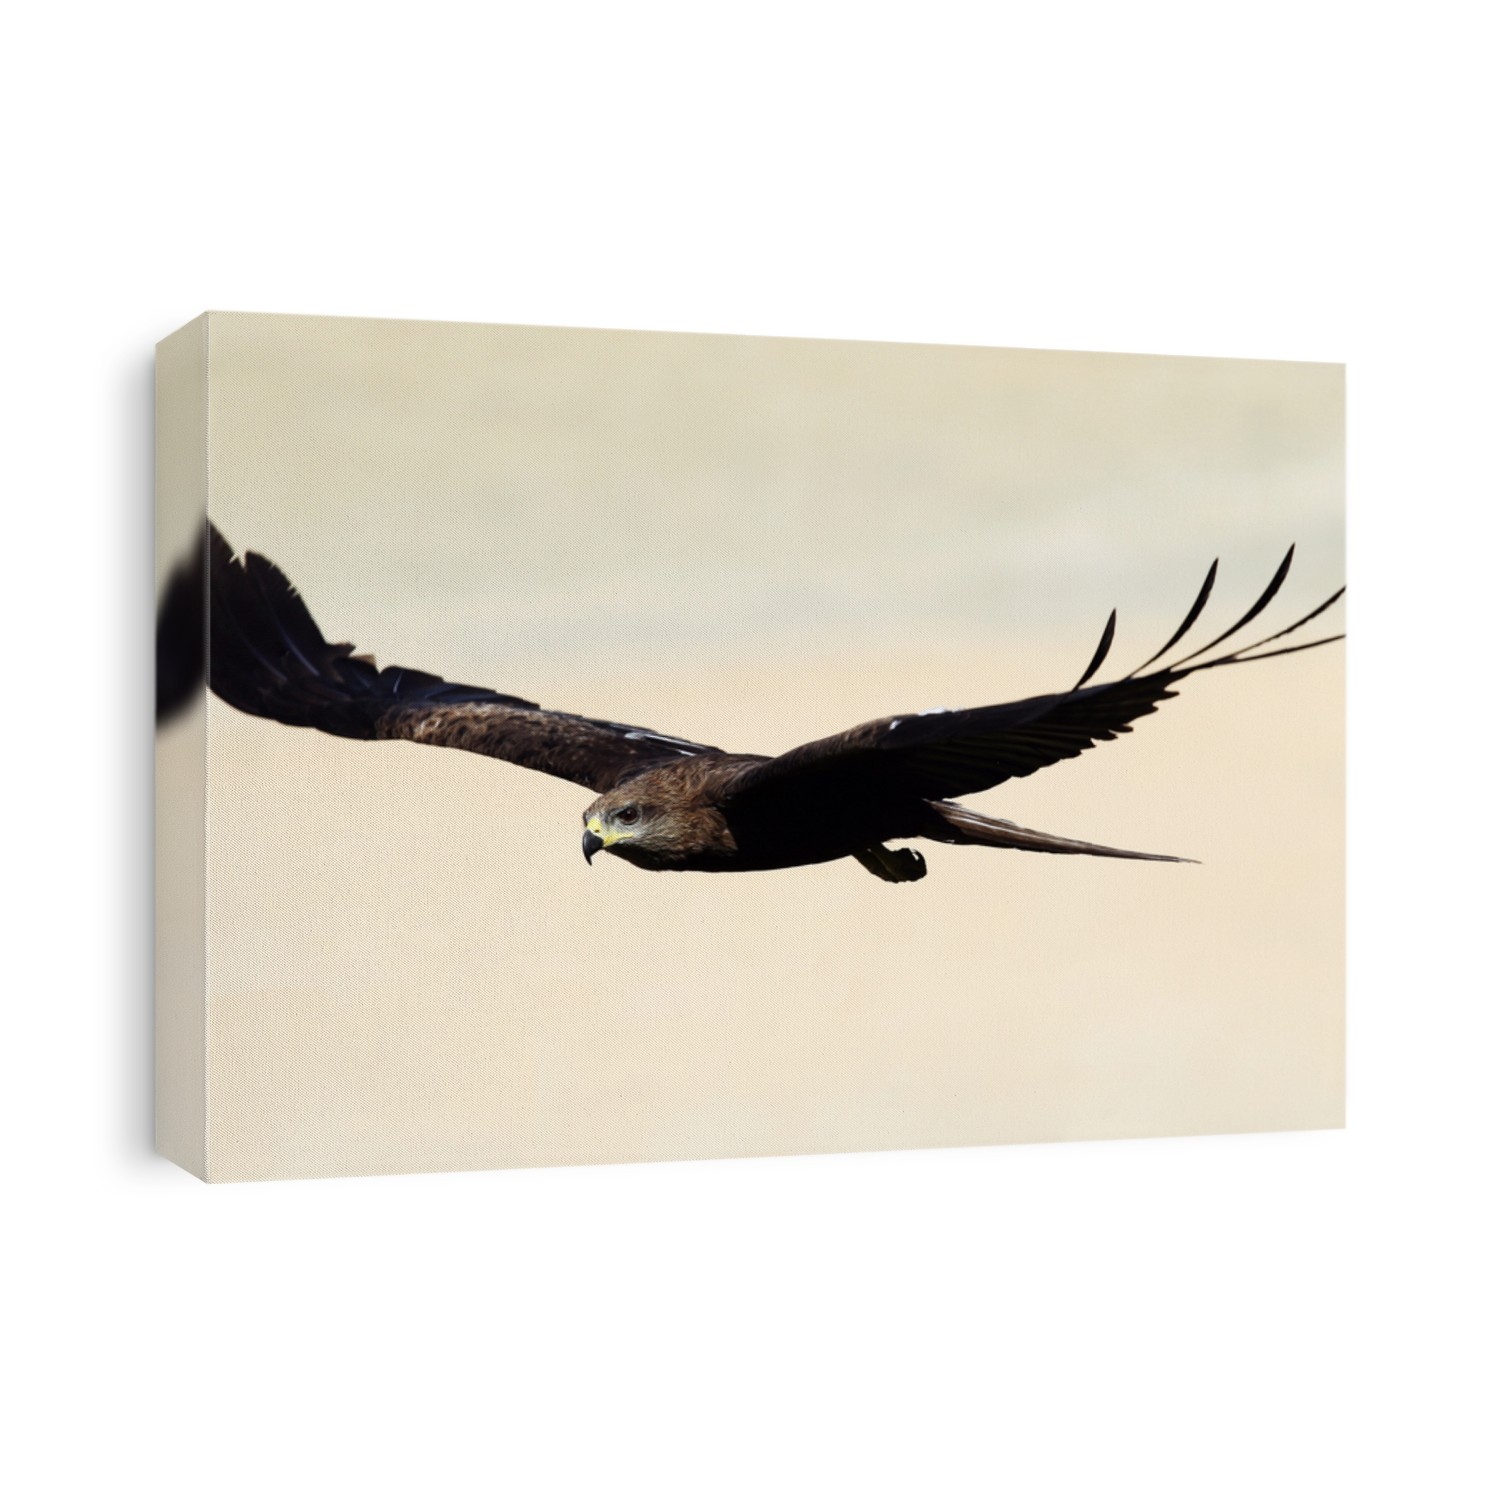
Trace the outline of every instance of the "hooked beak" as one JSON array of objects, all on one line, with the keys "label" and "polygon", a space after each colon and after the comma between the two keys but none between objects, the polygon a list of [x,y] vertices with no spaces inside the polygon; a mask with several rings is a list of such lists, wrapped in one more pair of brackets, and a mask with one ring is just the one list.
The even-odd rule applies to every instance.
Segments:
[{"label": "hooked beak", "polygon": [[591,830],[586,830],[582,839],[582,848],[585,859],[591,865],[592,859],[595,854],[605,847],[605,840]]}]

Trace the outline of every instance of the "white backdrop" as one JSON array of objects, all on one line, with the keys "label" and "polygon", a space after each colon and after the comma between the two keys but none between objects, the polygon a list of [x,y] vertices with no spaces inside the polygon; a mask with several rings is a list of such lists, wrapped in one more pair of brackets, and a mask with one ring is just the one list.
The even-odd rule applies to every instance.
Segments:
[{"label": "white backdrop", "polygon": [[[10,20],[4,61],[6,380],[6,974],[4,1007],[6,1437],[0,1475],[14,1495],[1347,1495],[1480,1494],[1494,1484],[1495,1134],[1490,642],[1495,543],[1493,92],[1474,7],[1436,4],[1410,15],[1335,4],[853,7],[797,6],[37,6]],[[149,547],[151,343],[204,307],[1344,360],[1350,365],[1353,778],[1350,1130],[1341,1133],[205,1189],[149,1153]]]}]

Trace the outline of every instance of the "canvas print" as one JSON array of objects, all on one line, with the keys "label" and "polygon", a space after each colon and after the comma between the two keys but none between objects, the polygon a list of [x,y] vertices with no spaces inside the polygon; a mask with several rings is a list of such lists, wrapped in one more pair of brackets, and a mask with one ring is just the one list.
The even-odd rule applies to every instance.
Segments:
[{"label": "canvas print", "polygon": [[1342,1121],[1342,368],[1282,362],[211,314],[164,341],[158,352],[158,1113],[161,1150],[209,1181],[1336,1126]]}]

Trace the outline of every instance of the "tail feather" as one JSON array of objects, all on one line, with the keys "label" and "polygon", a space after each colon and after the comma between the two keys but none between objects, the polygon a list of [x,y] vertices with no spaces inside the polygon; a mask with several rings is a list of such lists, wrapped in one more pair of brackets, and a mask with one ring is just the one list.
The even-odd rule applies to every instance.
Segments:
[{"label": "tail feather", "polygon": [[990,817],[954,802],[935,802],[930,804],[935,816],[932,825],[923,831],[925,837],[952,844],[1016,849],[1032,852],[1079,855],[1163,862],[1199,863],[1189,858],[1117,848],[1064,837],[1026,828],[1007,820]]}]

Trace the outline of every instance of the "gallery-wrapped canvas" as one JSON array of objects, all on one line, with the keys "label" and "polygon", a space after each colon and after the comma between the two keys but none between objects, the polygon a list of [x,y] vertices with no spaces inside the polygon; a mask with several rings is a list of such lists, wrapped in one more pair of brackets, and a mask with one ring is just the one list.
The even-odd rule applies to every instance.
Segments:
[{"label": "gallery-wrapped canvas", "polygon": [[1343,1121],[1342,368],[1322,364],[208,313],[158,346],[157,1067],[159,1149],[210,1181],[1331,1127]]}]

